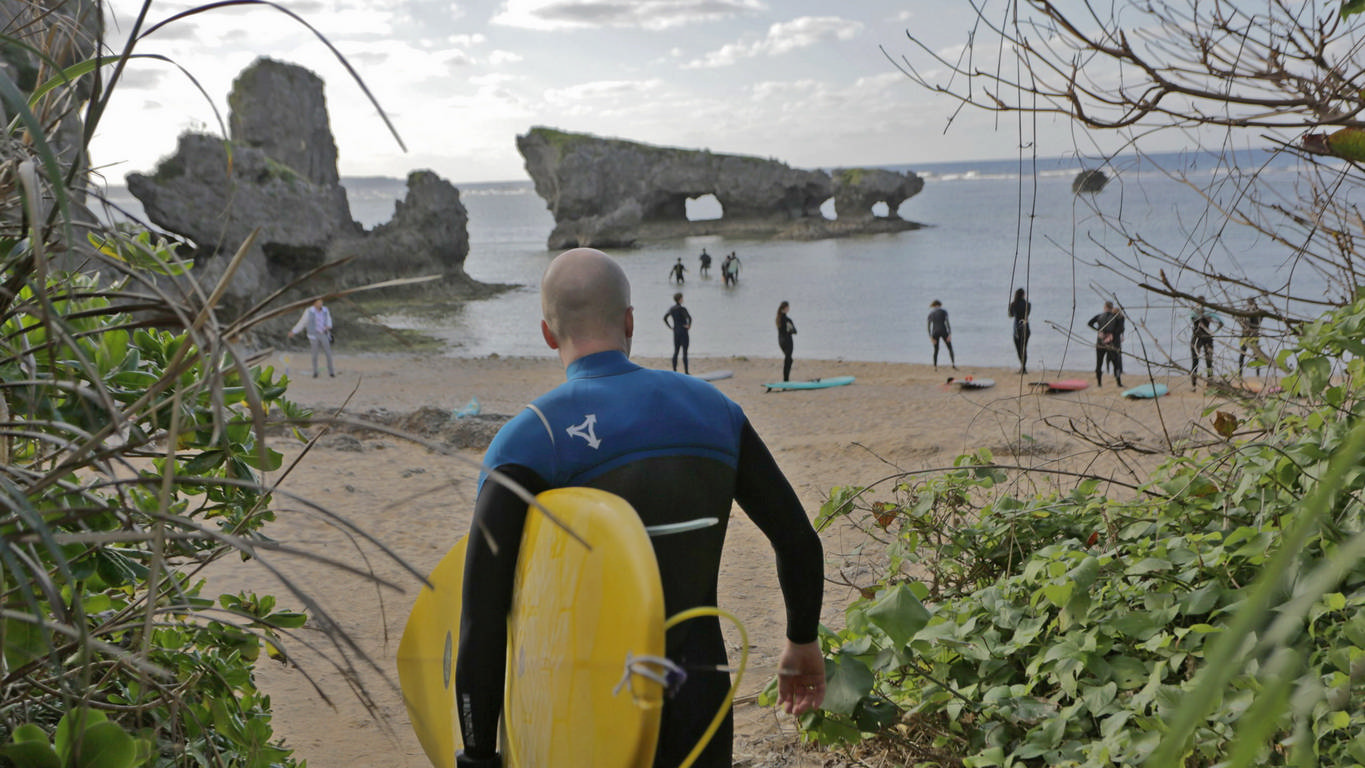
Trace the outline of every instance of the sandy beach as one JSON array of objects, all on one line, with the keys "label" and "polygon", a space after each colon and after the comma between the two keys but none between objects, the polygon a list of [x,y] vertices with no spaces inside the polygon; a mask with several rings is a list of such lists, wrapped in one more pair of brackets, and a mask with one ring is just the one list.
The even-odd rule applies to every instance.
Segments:
[{"label": "sandy beach", "polygon": [[[286,453],[286,469],[276,473],[278,519],[266,528],[266,535],[374,576],[381,584],[318,560],[278,553],[265,558],[316,601],[313,619],[287,648],[295,664],[266,664],[260,681],[274,702],[276,731],[311,768],[422,768],[428,764],[410,728],[393,669],[395,652],[419,581],[468,527],[482,442],[496,425],[495,418],[478,428],[467,419],[457,434],[436,427],[477,397],[483,415],[510,415],[564,379],[555,357],[466,359],[425,356],[338,356],[336,377],[311,377],[305,352],[276,353],[270,363],[291,372],[290,399],[319,413],[382,418],[422,437],[422,443],[379,432],[329,431],[308,450],[282,437],[273,446]],[[899,473],[948,467],[959,453],[988,447],[1000,463],[1082,471],[1129,483],[1156,459],[1138,452],[1113,453],[1104,446],[1125,445],[1160,451],[1169,439],[1199,435],[1210,421],[1201,412],[1215,401],[1181,377],[1161,377],[1172,393],[1157,400],[1125,400],[1111,381],[1096,389],[1092,374],[1076,371],[1020,375],[1005,369],[935,369],[921,365],[800,360],[799,349],[793,379],[854,375],[853,385],[814,391],[767,392],[761,384],[780,377],[781,361],[738,358],[692,359],[691,371],[732,370],[714,385],[741,404],[799,493],[812,519],[833,486],[878,484]],[[750,634],[750,661],[737,704],[736,766],[819,766],[825,757],[799,745],[794,719],[757,706],[752,697],[772,676],[783,633],[782,604],[767,543],[736,507],[721,574],[721,606],[738,615]],[[824,623],[841,628],[843,608],[855,595],[846,582],[871,582],[852,554],[860,537],[845,525],[824,531],[827,579]],[[255,562],[216,565],[210,578],[217,591],[253,589],[276,595],[282,608],[303,604]],[[1028,381],[1082,377],[1091,388],[1063,394],[1039,394]],[[991,389],[966,390],[945,383],[948,376],[996,379]],[[668,367],[667,360],[639,359],[647,367]],[[345,631],[346,642],[326,631],[330,625]],[[1130,387],[1145,380],[1130,372],[1125,381]]]}]

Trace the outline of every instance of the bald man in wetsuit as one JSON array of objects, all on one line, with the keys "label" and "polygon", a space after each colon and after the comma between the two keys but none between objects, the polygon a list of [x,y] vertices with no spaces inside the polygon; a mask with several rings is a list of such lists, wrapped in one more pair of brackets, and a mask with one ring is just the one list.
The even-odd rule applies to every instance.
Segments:
[{"label": "bald man in wetsuit", "polygon": [[[564,486],[592,486],[624,497],[648,527],[714,517],[718,525],[652,538],[664,591],[666,616],[699,606],[716,606],[720,557],[733,501],[737,503],[771,542],[777,557],[777,573],[786,606],[786,643],[779,660],[779,701],[788,713],[799,714],[820,706],[826,693],[824,663],[817,639],[823,584],[823,548],[797,496],[739,406],[709,383],[672,372],[641,368],[628,360],[634,323],[629,284],[619,264],[600,251],[578,247],[553,259],[542,280],[542,337],[566,367],[566,383],[549,392],[504,425],[490,445],[484,461],[533,493]],[[464,748],[456,757],[460,766],[500,766],[496,739],[505,683],[506,623],[526,506],[516,494],[484,476],[480,480],[466,563],[459,652],[454,675]],[[666,655],[685,669],[688,677],[665,701],[655,767],[674,768],[692,750],[721,706],[730,684],[726,652],[718,618],[682,622],[666,633]],[[733,718],[731,713],[694,765],[715,768],[731,766]]]}]

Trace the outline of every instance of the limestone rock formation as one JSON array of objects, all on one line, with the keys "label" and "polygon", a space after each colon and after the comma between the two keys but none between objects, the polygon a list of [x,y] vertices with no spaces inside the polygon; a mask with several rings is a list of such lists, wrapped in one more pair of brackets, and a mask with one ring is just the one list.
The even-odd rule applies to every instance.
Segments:
[{"label": "limestone rock formation", "polygon": [[898,217],[897,208],[906,200],[923,190],[924,180],[913,173],[902,174],[882,169],[856,169],[837,169],[833,171],[835,207],[840,219],[875,219],[874,207],[879,203],[887,204],[887,217]]},{"label": "limestone rock formation", "polygon": [[[800,170],[774,160],[658,146],[536,127],[516,140],[536,189],[556,219],[548,244],[551,249],[579,246],[614,247],[633,245],[637,241],[710,234],[810,239],[842,235],[904,230],[920,226],[899,218],[894,207],[922,188],[922,181],[912,174],[902,175],[886,171],[844,172],[842,181],[822,171]],[[714,194],[724,213],[720,219],[688,221],[686,211],[687,200]],[[838,203],[840,190],[851,209],[847,218],[840,206],[838,219],[825,219],[820,206],[833,195]],[[872,216],[872,203],[894,200],[889,216]]]},{"label": "limestone rock formation", "polygon": [[204,134],[182,134],[175,154],[160,161],[153,175],[131,174],[126,179],[130,192],[141,201],[152,223],[194,242],[197,279],[214,282],[252,231],[261,230],[227,290],[228,305],[245,306],[320,266],[349,258],[346,263],[327,270],[305,288],[309,294],[393,278],[439,275],[449,284],[472,285],[461,267],[468,252],[467,213],[454,186],[426,170],[410,174],[407,198],[397,205],[394,219],[368,232],[352,218],[345,190],[339,183],[336,147],[330,130],[321,79],[302,67],[262,58],[240,73],[229,96],[231,140]]},{"label": "limestone rock formation", "polygon": [[182,134],[175,155],[160,162],[154,175],[130,174],[127,178],[128,190],[141,201],[152,222],[197,244],[197,274],[199,280],[212,282],[218,278],[230,257],[254,229],[261,228],[255,244],[235,277],[233,294],[245,299],[278,288],[303,271],[324,264],[327,243],[339,233],[359,234],[361,230],[351,217],[344,187],[314,184],[257,149],[204,134]]},{"label": "limestone rock formation", "polygon": [[374,282],[398,275],[440,274],[456,280],[463,275],[463,262],[469,250],[468,217],[457,188],[431,171],[422,170],[409,173],[405,200],[397,202],[394,217],[365,235],[338,237],[327,246],[328,261],[354,257],[356,261],[346,267],[346,277],[363,282]]},{"label": "limestone rock formation", "polygon": [[338,153],[330,130],[322,79],[307,69],[261,58],[243,70],[235,80],[228,101],[230,108],[229,134],[233,142],[262,150],[267,157],[297,171],[314,184],[326,186],[339,184]]}]

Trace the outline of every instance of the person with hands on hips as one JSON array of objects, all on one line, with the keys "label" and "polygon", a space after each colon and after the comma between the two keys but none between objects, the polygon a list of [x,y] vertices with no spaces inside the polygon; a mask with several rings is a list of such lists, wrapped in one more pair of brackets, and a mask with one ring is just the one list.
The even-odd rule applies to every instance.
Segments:
[{"label": "person with hands on hips", "polygon": [[[779,702],[788,713],[801,714],[820,706],[826,692],[825,666],[818,639],[824,576],[822,545],[793,488],[739,406],[710,383],[672,371],[646,369],[628,360],[634,327],[629,284],[621,267],[601,250],[578,248],[561,253],[548,265],[541,284],[543,338],[565,367],[567,380],[507,422],[491,442],[483,463],[533,493],[566,486],[587,486],[617,494],[630,503],[647,527],[715,518],[716,523],[651,539],[663,586],[666,617],[696,607],[717,606],[720,560],[732,506],[736,502],[770,542],[786,610],[786,642],[779,661]],[[499,766],[497,736],[506,680],[507,618],[527,505],[521,497],[485,473],[479,481],[466,559],[458,657],[455,664],[456,703],[464,748],[456,757],[459,766]],[[698,744],[724,702],[731,685],[725,643],[717,616],[677,623],[665,633],[666,656],[686,671],[686,679],[665,697],[654,767],[675,768]],[[702,768],[727,768],[732,764],[733,712],[729,713],[694,765]],[[578,428],[591,416],[592,434]]]}]

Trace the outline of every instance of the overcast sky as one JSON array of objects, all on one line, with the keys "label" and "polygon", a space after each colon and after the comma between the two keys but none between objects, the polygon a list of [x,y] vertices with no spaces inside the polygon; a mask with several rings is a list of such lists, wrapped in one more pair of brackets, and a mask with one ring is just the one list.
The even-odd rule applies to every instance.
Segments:
[{"label": "overcast sky", "polygon": [[[970,112],[945,135],[944,129],[956,103],[914,85],[886,56],[914,55],[907,31],[945,51],[966,42],[971,25],[970,3],[955,0],[458,0],[279,0],[334,44],[371,88],[408,148],[405,153],[330,51],[300,23],[267,5],[217,10],[171,24],[139,43],[136,52],[163,54],[193,76],[227,119],[226,96],[237,73],[263,55],[307,67],[322,76],[342,175],[403,175],[425,167],[456,183],[527,178],[514,137],[537,125],[658,144],[776,158],[798,168],[831,167],[1015,157],[1019,141],[1013,121]],[[92,153],[111,181],[119,184],[129,171],[150,171],[185,129],[218,131],[212,107],[187,75],[164,61],[133,62],[99,128]],[[111,46],[127,38],[137,3],[112,0],[116,17],[107,30]],[[1075,144],[1065,125],[1044,126],[1044,152],[1063,154]],[[155,2],[148,26],[191,5]]]}]

